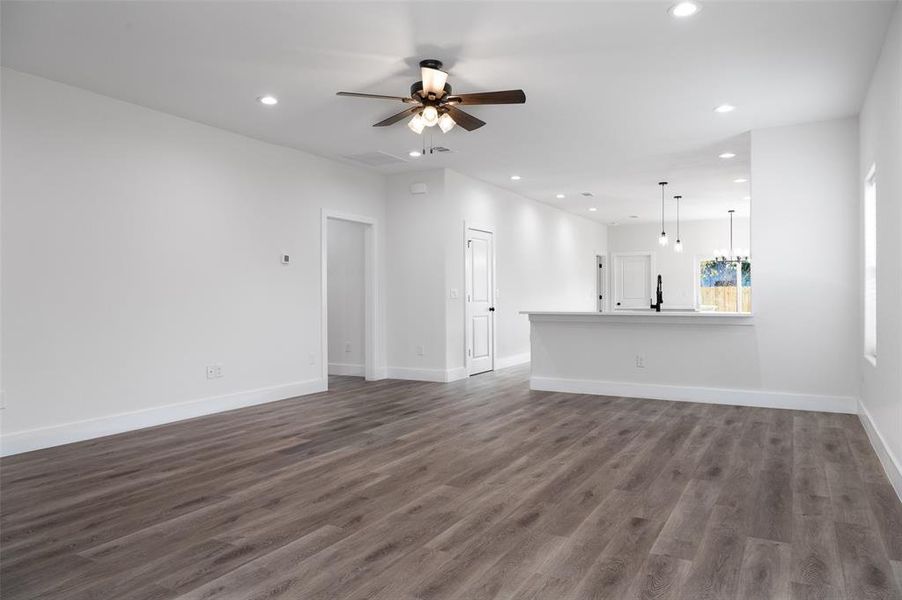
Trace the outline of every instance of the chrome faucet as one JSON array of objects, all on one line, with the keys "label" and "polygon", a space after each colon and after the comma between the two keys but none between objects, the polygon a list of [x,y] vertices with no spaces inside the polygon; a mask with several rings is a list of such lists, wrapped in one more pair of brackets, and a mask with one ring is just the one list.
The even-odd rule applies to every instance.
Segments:
[{"label": "chrome faucet", "polygon": [[650,304],[650,308],[656,309],[656,312],[661,312],[661,307],[663,303],[662,278],[661,274],[658,274],[657,279],[656,302]]}]

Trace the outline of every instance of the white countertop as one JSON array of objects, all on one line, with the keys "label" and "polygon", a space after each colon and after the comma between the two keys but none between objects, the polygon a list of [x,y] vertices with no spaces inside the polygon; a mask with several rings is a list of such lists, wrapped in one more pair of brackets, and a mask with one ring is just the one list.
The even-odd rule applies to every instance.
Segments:
[{"label": "white countertop", "polygon": [[603,312],[547,311],[521,311],[521,314],[528,315],[531,322],[583,322],[627,324],[682,324],[727,325],[753,325],[753,315],[745,313],[708,312],[681,310],[663,310],[659,312],[639,309]]}]

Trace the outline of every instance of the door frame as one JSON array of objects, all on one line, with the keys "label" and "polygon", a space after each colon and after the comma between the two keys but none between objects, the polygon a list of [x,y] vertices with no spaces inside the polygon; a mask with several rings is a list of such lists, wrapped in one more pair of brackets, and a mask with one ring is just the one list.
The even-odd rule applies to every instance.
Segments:
[{"label": "door frame", "polygon": [[617,307],[616,300],[618,296],[619,289],[618,276],[618,258],[628,256],[649,256],[650,273],[649,271],[649,290],[656,289],[656,253],[653,251],[635,251],[633,252],[620,252],[611,254],[611,301],[610,305],[612,311],[623,310],[637,310],[634,308],[621,308]]},{"label": "door frame", "polygon": [[359,223],[364,225],[364,283],[365,299],[364,322],[364,345],[365,379],[369,381],[385,378],[378,370],[377,365],[383,365],[381,351],[381,332],[378,326],[379,302],[377,283],[378,279],[378,221],[370,217],[345,213],[323,208],[322,212],[321,225],[321,376],[325,385],[328,386],[328,291],[327,270],[328,248],[328,223],[330,219]]},{"label": "door frame", "polygon": [[[490,290],[492,307],[497,305],[496,292],[497,275],[496,268],[496,251],[497,235],[494,226],[464,221],[462,246],[464,267],[463,295],[464,336],[464,345],[463,349],[464,367],[469,378],[472,360],[468,351],[471,347],[472,335],[470,328],[470,304],[467,293],[470,276],[470,266],[467,254],[467,244],[470,229],[492,234],[491,256],[492,282]],[[496,370],[497,360],[497,322],[495,318],[498,309],[491,314],[492,324],[491,356],[492,362],[492,371]]]},{"label": "door frame", "polygon": [[[608,258],[606,254],[602,254],[596,253],[595,257],[594,266],[596,277],[596,290],[595,299],[597,312],[605,312],[609,311],[610,293],[609,273],[610,269]],[[598,273],[599,269],[603,270],[600,277]],[[597,297],[602,295],[602,299]]]}]

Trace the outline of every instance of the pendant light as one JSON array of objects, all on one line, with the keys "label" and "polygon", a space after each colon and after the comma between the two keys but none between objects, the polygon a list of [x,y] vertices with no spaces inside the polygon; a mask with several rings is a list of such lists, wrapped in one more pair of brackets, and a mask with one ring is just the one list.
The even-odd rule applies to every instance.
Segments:
[{"label": "pendant light", "polygon": [[677,218],[676,222],[677,228],[677,237],[676,241],[674,245],[674,251],[677,253],[683,253],[683,248],[680,237],[680,228],[679,207],[682,196],[677,195],[673,197],[676,201],[676,212]]},{"label": "pendant light", "polygon": [[658,240],[659,245],[663,247],[668,245],[668,241],[667,235],[664,227],[664,207],[665,187],[669,182],[663,181],[658,183],[661,187],[662,199],[662,231]]},{"label": "pendant light", "polygon": [[728,211],[730,219],[730,242],[729,251],[723,250],[715,250],[715,262],[724,263],[748,262],[750,257],[746,255],[742,255],[742,250],[737,248],[735,254],[733,247],[733,218],[735,211],[733,208]]}]

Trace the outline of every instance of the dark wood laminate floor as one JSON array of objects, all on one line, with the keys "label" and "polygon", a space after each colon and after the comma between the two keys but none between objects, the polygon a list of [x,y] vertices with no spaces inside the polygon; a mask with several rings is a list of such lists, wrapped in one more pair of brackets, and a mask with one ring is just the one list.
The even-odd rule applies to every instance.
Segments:
[{"label": "dark wood laminate floor", "polygon": [[528,391],[526,368],[516,368],[448,384],[334,378],[332,391],[1,460],[0,582],[3,598],[128,599],[433,599],[707,598],[902,599],[902,510],[855,416],[535,392]]}]

